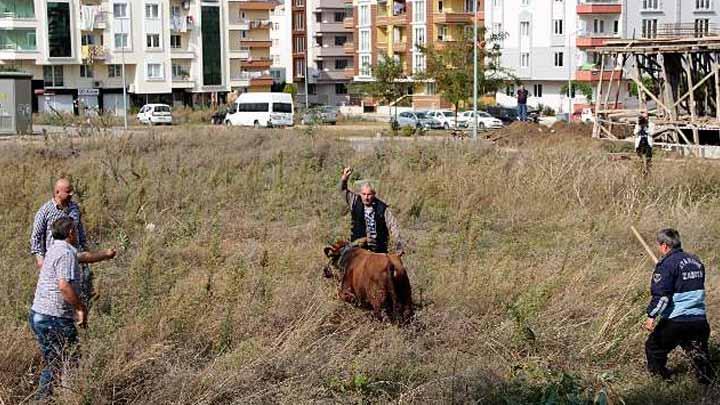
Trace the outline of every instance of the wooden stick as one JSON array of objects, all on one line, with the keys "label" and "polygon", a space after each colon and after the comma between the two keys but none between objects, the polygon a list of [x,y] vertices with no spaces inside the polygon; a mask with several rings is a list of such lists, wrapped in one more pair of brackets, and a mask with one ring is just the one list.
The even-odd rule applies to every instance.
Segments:
[{"label": "wooden stick", "polygon": [[658,260],[654,253],[634,226],[631,225],[630,227],[635,236],[645,249],[648,254],[652,259],[655,264],[657,264]]}]

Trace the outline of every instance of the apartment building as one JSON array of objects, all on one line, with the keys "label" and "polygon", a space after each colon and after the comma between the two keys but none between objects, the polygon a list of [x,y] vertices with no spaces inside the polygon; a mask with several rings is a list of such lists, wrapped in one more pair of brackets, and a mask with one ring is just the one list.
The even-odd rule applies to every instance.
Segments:
[{"label": "apartment building", "polygon": [[[292,33],[292,45],[294,81],[298,88],[298,102],[304,104],[306,97],[305,92],[307,87],[308,93],[307,99],[310,105],[345,105],[349,104],[348,85],[350,80],[345,72],[352,67],[352,31],[348,15],[353,9],[343,0],[293,0]],[[305,82],[307,75],[307,86]]]},{"label": "apartment building", "polygon": [[228,91],[252,91],[269,90],[272,80],[270,76],[270,12],[276,3],[272,1],[197,0],[5,0],[0,5],[0,64],[33,73],[34,111],[44,111],[52,107],[58,110],[71,111],[86,107],[117,110],[122,108],[123,74],[131,103],[137,106],[149,102],[162,102],[178,104],[195,104],[213,100],[222,101]]},{"label": "apartment building", "polygon": [[720,4],[719,0],[624,0],[623,5],[625,12],[623,16],[623,24],[626,28],[627,38],[652,38],[674,36],[701,36],[709,34],[717,34],[720,27]]},{"label": "apartment building", "polygon": [[270,72],[274,84],[279,86],[285,83],[293,83],[293,66],[291,33],[292,23],[292,0],[279,0],[278,4],[272,12],[270,18],[271,25],[270,38],[272,42],[270,50],[271,65]]},{"label": "apartment building", "polygon": [[[449,105],[438,96],[434,82],[414,80],[413,76],[423,71],[426,65],[425,56],[418,46],[427,47],[441,47],[446,43],[462,40],[466,30],[473,30],[473,0],[353,0],[355,38],[353,80],[360,81],[372,80],[372,66],[383,57],[392,57],[401,62],[405,73],[414,83],[412,103],[415,108],[436,108]],[[479,0],[478,5],[478,18],[480,27],[484,27],[484,0]]]}]

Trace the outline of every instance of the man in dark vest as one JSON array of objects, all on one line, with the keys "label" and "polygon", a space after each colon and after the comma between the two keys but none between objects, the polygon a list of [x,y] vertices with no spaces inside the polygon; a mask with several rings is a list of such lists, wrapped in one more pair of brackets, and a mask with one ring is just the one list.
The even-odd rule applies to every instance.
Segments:
[{"label": "man in dark vest", "polygon": [[402,255],[404,251],[398,223],[387,204],[375,197],[376,192],[372,184],[368,182],[362,183],[358,194],[348,189],[348,180],[352,172],[352,168],[344,168],[341,178],[341,191],[346,202],[350,208],[351,214],[351,241],[367,237],[368,241],[367,249],[377,253],[388,253],[390,235],[394,238],[396,246],[396,253]]}]

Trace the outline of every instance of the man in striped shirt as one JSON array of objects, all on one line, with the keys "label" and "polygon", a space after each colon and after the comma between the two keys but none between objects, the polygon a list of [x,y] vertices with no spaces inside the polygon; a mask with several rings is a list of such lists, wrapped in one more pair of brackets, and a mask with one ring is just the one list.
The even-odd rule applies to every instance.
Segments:
[{"label": "man in striped shirt", "polygon": [[72,220],[76,237],[72,245],[79,250],[77,254],[79,262],[83,264],[80,268],[79,294],[85,305],[89,305],[90,299],[93,295],[92,274],[87,264],[113,258],[116,253],[114,249],[108,249],[95,252],[88,252],[86,238],[79,205],[72,200],[73,192],[73,186],[67,178],[59,178],[55,184],[52,199],[43,205],[36,214],[31,235],[31,253],[35,256],[38,268],[42,268],[47,252],[55,240],[51,230],[53,223],[60,218],[68,218]]}]

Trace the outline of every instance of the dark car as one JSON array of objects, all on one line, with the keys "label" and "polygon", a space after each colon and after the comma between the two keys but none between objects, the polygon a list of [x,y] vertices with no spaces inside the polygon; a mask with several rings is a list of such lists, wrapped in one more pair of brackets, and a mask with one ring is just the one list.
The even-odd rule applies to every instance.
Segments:
[{"label": "dark car", "polygon": [[[485,109],[485,111],[494,117],[501,120],[505,124],[510,124],[518,120],[517,108],[512,107],[494,106],[490,106]],[[535,110],[528,110],[528,121],[535,122],[537,123],[539,120],[539,112]]]},{"label": "dark car", "polygon": [[337,123],[339,112],[339,108],[332,106],[322,106],[318,107],[312,108],[304,113],[301,120],[301,124],[305,125],[310,124],[329,124],[334,125]]}]

